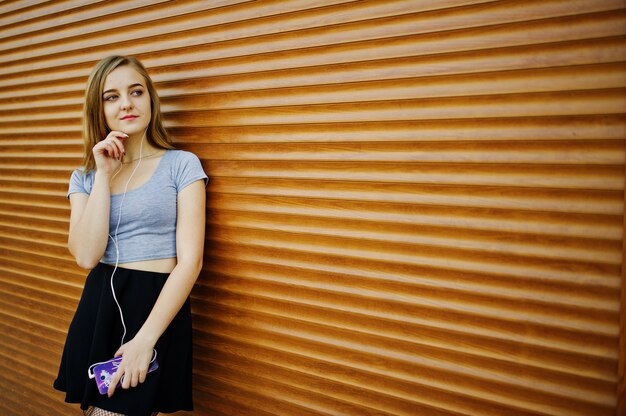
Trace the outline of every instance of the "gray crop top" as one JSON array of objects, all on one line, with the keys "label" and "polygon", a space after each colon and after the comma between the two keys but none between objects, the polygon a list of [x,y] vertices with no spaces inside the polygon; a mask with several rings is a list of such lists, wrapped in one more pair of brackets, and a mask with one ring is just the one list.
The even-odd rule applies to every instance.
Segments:
[{"label": "gray crop top", "polygon": [[[119,259],[120,264],[131,262],[176,257],[176,240],[177,194],[188,185],[198,180],[204,180],[206,185],[208,178],[204,171],[198,158],[192,153],[180,150],[167,150],[150,178],[144,184],[127,192],[124,201],[118,233]],[[72,173],[67,196],[73,193],[83,193],[90,194],[94,181],[95,169],[85,174],[80,168]],[[117,225],[122,194],[111,194],[109,232],[112,237]],[[109,238],[104,255],[100,261],[109,264],[115,264],[117,255],[114,242]]]}]

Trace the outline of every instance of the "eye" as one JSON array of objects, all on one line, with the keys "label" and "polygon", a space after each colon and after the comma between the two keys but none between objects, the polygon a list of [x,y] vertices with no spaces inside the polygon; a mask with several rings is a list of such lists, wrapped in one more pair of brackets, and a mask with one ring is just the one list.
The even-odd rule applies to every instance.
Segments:
[{"label": "eye", "polygon": [[143,91],[139,89],[137,90],[133,90],[131,93],[131,95],[135,96],[139,96],[143,95]]},{"label": "eye", "polygon": [[104,97],[104,101],[115,101],[113,100],[117,99],[117,95],[111,94],[113,95],[109,95]]}]

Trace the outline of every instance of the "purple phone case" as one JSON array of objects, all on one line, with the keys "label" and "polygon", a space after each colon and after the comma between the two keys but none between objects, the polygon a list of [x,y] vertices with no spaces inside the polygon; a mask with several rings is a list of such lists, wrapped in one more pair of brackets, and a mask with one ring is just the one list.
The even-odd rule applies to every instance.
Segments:
[{"label": "purple phone case", "polygon": [[[107,394],[113,376],[116,372],[122,358],[121,356],[99,364],[93,367],[93,373],[95,376],[95,380],[100,394]],[[148,373],[155,371],[158,367],[158,363],[155,356],[149,367]],[[117,387],[121,387],[121,379],[117,386]]]}]

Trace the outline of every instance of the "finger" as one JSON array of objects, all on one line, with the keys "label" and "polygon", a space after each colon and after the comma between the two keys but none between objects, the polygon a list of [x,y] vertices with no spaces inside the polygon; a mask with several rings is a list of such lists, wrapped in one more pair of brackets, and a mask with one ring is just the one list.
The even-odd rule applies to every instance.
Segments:
[{"label": "finger", "polygon": [[123,150],[124,147],[123,142],[125,140],[129,137],[126,133],[119,131],[111,131],[107,136],[96,144],[96,146],[100,145],[101,146],[106,146],[112,144]]},{"label": "finger", "polygon": [[115,152],[124,153],[124,147],[122,141],[128,137],[123,132],[111,132],[102,140],[98,142],[94,148],[94,150],[102,149],[104,151],[106,148],[107,155],[111,157],[117,157],[120,155]]},{"label": "finger", "polygon": [[144,383],[146,379],[148,371],[146,370],[141,370],[139,377],[139,381],[140,383]]},{"label": "finger", "polygon": [[108,138],[115,139],[119,144],[123,146],[123,141],[127,139],[128,139],[129,136],[125,133],[118,131],[113,131],[106,137]]},{"label": "finger", "polygon": [[137,385],[139,384],[139,380],[140,376],[139,372],[133,372],[132,378],[130,384],[133,388],[138,386]]},{"label": "finger", "polygon": [[114,139],[120,142],[121,143],[127,139],[128,139],[129,136],[125,133],[120,131],[112,131],[107,137],[106,139]]},{"label": "finger", "polygon": [[112,375],[111,379],[111,383],[108,390],[108,397],[110,397],[114,394],[116,387],[123,375],[123,370],[122,370],[118,368],[118,371]]},{"label": "finger", "polygon": [[116,150],[115,146],[110,142],[111,141],[106,140],[99,143],[94,148],[94,154],[96,155],[100,154],[103,156],[114,158],[118,158],[115,152]]},{"label": "finger", "polygon": [[128,374],[125,374],[123,378],[121,380],[122,386],[120,386],[124,389],[129,389],[131,384],[132,378],[132,373]]},{"label": "finger", "polygon": [[93,153],[97,155],[98,154],[102,154],[107,153],[108,155],[108,148],[107,150],[108,144],[108,142],[107,142],[103,140],[103,141],[97,143],[93,148]]},{"label": "finger", "polygon": [[113,136],[117,137],[121,139],[125,139],[129,137],[128,134],[125,133],[121,131],[111,131],[109,134],[109,136]]},{"label": "finger", "polygon": [[117,137],[112,137],[108,139],[111,146],[115,149],[117,156],[121,157],[122,154],[125,154],[125,150],[124,145],[121,139]]},{"label": "finger", "polygon": [[119,152],[116,146],[110,142],[107,142],[106,144],[107,154],[111,157],[119,160]]}]

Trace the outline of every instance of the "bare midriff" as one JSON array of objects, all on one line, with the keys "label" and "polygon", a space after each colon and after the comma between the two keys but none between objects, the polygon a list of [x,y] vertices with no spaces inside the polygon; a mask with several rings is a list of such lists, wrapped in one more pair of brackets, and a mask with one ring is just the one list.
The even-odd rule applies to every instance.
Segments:
[{"label": "bare midriff", "polygon": [[123,268],[137,270],[147,271],[161,273],[171,273],[177,263],[176,258],[166,258],[162,259],[149,260],[132,262],[120,264],[117,265]]}]

